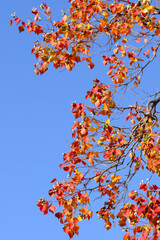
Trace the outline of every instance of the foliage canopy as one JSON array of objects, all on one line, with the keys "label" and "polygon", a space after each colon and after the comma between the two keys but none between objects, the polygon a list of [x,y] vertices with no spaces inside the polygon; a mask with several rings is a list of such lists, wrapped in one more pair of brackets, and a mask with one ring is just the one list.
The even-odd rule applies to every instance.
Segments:
[{"label": "foliage canopy", "polygon": [[[151,183],[153,174],[160,178],[160,148],[159,115],[157,109],[160,99],[158,91],[151,95],[147,94],[145,101],[136,102],[132,105],[127,105],[128,101],[122,101],[129,90],[133,93],[141,84],[143,88],[143,72],[158,55],[160,44],[159,36],[160,32],[160,9],[157,2],[146,0],[133,2],[125,0],[114,1],[90,0],[69,0],[70,8],[64,12],[61,21],[53,21],[51,9],[43,2],[39,9],[32,8],[33,20],[26,22],[14,15],[10,25],[15,21],[21,34],[26,28],[29,33],[34,32],[38,37],[31,52],[36,56],[35,73],[38,75],[46,72],[50,63],[55,68],[65,68],[70,71],[80,62],[85,61],[90,69],[94,69],[94,53],[100,55],[107,70],[108,79],[106,84],[97,79],[93,79],[93,88],[86,93],[89,104],[79,103],[73,103],[71,109],[75,119],[72,129],[73,142],[68,153],[63,154],[63,162],[60,166],[67,174],[66,179],[59,181],[52,179],[53,186],[49,191],[50,200],[42,198],[38,201],[37,205],[44,214],[53,213],[63,225],[63,230],[71,238],[79,232],[79,221],[92,218],[92,200],[103,201],[101,208],[97,210],[98,217],[104,220],[105,227],[108,231],[118,219],[118,224],[126,231],[123,240],[151,239],[158,240],[160,233],[160,192],[157,183]],[[145,183],[141,183],[139,189],[128,191],[129,183],[134,180],[140,171],[147,171],[151,177]],[[61,210],[57,211],[56,202]]]}]

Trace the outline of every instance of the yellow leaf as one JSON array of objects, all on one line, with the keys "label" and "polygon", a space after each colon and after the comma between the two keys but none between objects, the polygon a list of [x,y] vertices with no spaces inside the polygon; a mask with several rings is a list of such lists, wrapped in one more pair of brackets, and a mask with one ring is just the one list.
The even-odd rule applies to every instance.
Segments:
[{"label": "yellow leaf", "polygon": [[79,214],[77,218],[78,221],[82,221],[83,220],[81,216]]},{"label": "yellow leaf", "polygon": [[49,59],[50,62],[53,62],[55,58],[52,54]]},{"label": "yellow leaf", "polygon": [[153,14],[155,12],[154,7],[155,6],[150,5],[145,8],[149,11],[149,12]]},{"label": "yellow leaf", "polygon": [[91,27],[91,25],[89,23],[87,26],[87,29],[90,29]]},{"label": "yellow leaf", "polygon": [[101,13],[103,9],[101,6],[97,6],[97,11]]},{"label": "yellow leaf", "polygon": [[97,142],[100,146],[101,142],[102,144],[101,140],[97,140]]},{"label": "yellow leaf", "polygon": [[110,119],[108,119],[104,122],[107,124],[110,124]]},{"label": "yellow leaf", "polygon": [[132,151],[129,155],[130,158],[133,158],[134,154]]},{"label": "yellow leaf", "polygon": [[113,182],[120,182],[118,181],[122,178],[121,177],[120,175],[111,175],[112,181]]},{"label": "yellow leaf", "polygon": [[109,14],[107,10],[106,10],[101,14],[106,18],[110,15]]},{"label": "yellow leaf", "polygon": [[63,21],[67,21],[69,19],[66,14],[62,19]]}]

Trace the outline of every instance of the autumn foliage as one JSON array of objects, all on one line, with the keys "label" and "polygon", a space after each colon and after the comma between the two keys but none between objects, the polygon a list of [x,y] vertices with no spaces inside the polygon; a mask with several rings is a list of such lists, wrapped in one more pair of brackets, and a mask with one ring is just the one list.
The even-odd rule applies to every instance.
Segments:
[{"label": "autumn foliage", "polygon": [[[98,51],[106,70],[108,77],[106,83],[94,78],[92,88],[86,94],[87,104],[73,102],[71,110],[75,119],[72,129],[72,141],[69,152],[63,154],[63,161],[59,167],[66,172],[66,178],[59,182],[55,178],[51,181],[52,186],[49,192],[49,201],[43,198],[38,201],[37,205],[44,214],[52,213],[63,225],[64,232],[68,234],[70,238],[79,233],[79,221],[92,219],[92,200],[104,199],[103,204],[96,212],[99,218],[103,219],[105,227],[108,231],[116,223],[126,232],[122,240],[156,240],[160,239],[160,188],[159,184],[160,170],[160,145],[159,118],[157,107],[160,101],[159,92],[147,96],[144,102],[136,102],[130,106],[127,101],[120,101],[120,97],[124,99],[129,88],[135,90],[144,83],[143,72],[158,55],[160,44],[160,9],[157,2],[146,0],[133,2],[125,0],[114,1],[90,0],[69,0],[70,8],[64,12],[61,20],[53,22],[51,8],[42,2],[40,9],[32,8],[33,21],[24,22],[14,14],[10,26],[14,21],[17,25],[20,33],[26,30],[39,36],[31,51],[36,56],[35,73],[39,75],[47,71],[50,64],[55,68],[65,68],[70,71],[80,62],[85,61],[91,70],[95,67],[93,50]],[[141,171],[146,171],[150,176],[145,182],[141,182],[139,189],[129,190],[132,186],[132,181]],[[157,182],[152,181],[153,176],[156,176]]]}]

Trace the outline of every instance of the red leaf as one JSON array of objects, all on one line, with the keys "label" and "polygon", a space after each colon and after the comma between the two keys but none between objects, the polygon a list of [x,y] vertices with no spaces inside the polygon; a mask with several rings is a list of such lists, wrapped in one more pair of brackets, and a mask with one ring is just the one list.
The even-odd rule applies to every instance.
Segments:
[{"label": "red leaf", "polygon": [[43,7],[46,9],[48,9],[48,5],[46,3],[42,3]]},{"label": "red leaf", "polygon": [[23,32],[24,31],[24,27],[23,26],[19,26],[18,29],[19,29],[19,33]]},{"label": "red leaf", "polygon": [[58,166],[62,169],[64,167],[65,163],[61,164]]},{"label": "red leaf", "polygon": [[82,162],[85,166],[86,164],[86,162],[82,160]]},{"label": "red leaf", "polygon": [[13,19],[15,20],[16,23],[17,21],[17,26],[19,24],[21,20],[18,18]]},{"label": "red leaf", "polygon": [[54,178],[51,182],[52,183],[56,181],[58,179]]},{"label": "red leaf", "polygon": [[39,199],[36,205],[36,206],[40,207],[42,205],[40,200]]},{"label": "red leaf", "polygon": [[55,217],[59,219],[63,217],[62,213],[61,212],[57,212],[55,215]]},{"label": "red leaf", "polygon": [[157,191],[155,190],[160,189],[160,187],[159,187],[156,185],[152,185],[152,186],[148,188],[152,191]]},{"label": "red leaf", "polygon": [[49,211],[53,213],[55,212],[56,208],[57,207],[52,205],[49,207]]},{"label": "red leaf", "polygon": [[69,227],[67,226],[63,228],[64,232],[67,233],[69,232]]},{"label": "red leaf", "polygon": [[44,213],[44,215],[48,214],[48,206],[49,208],[48,203],[43,204],[45,205],[40,206],[40,211]]},{"label": "red leaf", "polygon": [[32,28],[29,24],[27,27],[28,32],[31,33],[32,29]]},{"label": "red leaf", "polygon": [[139,190],[142,189],[144,189],[144,193],[145,191],[146,193],[147,189],[146,183],[142,183],[144,184],[141,184]]},{"label": "red leaf", "polygon": [[133,190],[133,191],[128,194],[128,197],[132,199],[133,201],[137,195],[138,195],[136,191]]},{"label": "red leaf", "polygon": [[130,209],[127,209],[124,215],[127,217],[129,217],[130,211]]},{"label": "red leaf", "polygon": [[28,24],[26,22],[22,22],[22,24],[25,28]]},{"label": "red leaf", "polygon": [[100,32],[103,32],[103,25],[101,23],[98,28],[99,33]]},{"label": "red leaf", "polygon": [[63,171],[69,172],[70,170],[70,166],[68,165],[63,168],[65,170]]},{"label": "red leaf", "polygon": [[145,239],[143,240],[147,239],[149,232],[150,231],[143,231],[142,234],[142,239]]},{"label": "red leaf", "polygon": [[13,20],[10,20],[10,27],[13,23]]},{"label": "red leaf", "polygon": [[137,213],[138,211],[138,215],[142,213],[144,210],[145,212],[145,210],[147,207],[146,203],[145,205],[142,205],[138,208]]},{"label": "red leaf", "polygon": [[53,188],[49,190],[48,193],[50,197],[56,196],[55,195],[55,190]]},{"label": "red leaf", "polygon": [[159,206],[154,209],[155,212],[160,214],[160,206]]},{"label": "red leaf", "polygon": [[86,136],[87,137],[83,137],[83,140],[86,144],[90,139],[90,138]]},{"label": "red leaf", "polygon": [[31,53],[34,53],[35,52],[35,48],[32,48],[31,51]]},{"label": "red leaf", "polygon": [[140,14],[141,11],[139,9],[135,9],[133,12],[135,16],[136,15]]}]

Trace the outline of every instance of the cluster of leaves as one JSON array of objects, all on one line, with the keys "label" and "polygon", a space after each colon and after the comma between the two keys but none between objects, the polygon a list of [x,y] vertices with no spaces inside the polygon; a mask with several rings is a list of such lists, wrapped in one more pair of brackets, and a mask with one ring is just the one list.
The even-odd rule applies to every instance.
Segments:
[{"label": "cluster of leaves", "polygon": [[[64,163],[60,164],[60,168],[68,173],[67,180],[62,182],[56,182],[52,189],[49,190],[50,198],[55,197],[58,205],[62,207],[62,211],[54,214],[64,226],[64,231],[69,234],[70,238],[75,234],[78,234],[78,222],[92,217],[92,212],[90,209],[90,198],[105,198],[104,204],[97,213],[99,218],[104,219],[105,227],[108,231],[114,223],[115,216],[120,217],[119,226],[124,227],[128,218],[131,227],[139,223],[139,218],[146,218],[149,222],[147,231],[145,227],[137,227],[138,230],[133,229],[134,233],[142,233],[142,237],[148,235],[154,228],[154,240],[158,239],[159,229],[156,233],[155,227],[157,230],[159,225],[158,219],[160,218],[160,194],[156,185],[150,186],[147,192],[147,198],[154,201],[153,209],[145,207],[145,216],[139,213],[142,208],[133,205],[132,214],[129,211],[131,204],[125,203],[123,208],[120,209],[118,214],[115,213],[118,205],[125,197],[128,187],[130,181],[140,169],[148,169],[152,174],[157,172],[160,177],[160,138],[153,130],[157,123],[153,116],[152,112],[146,112],[150,110],[137,106],[131,106],[129,113],[126,118],[126,125],[129,118],[133,126],[119,127],[111,125],[109,117],[113,114],[113,110],[120,111],[125,111],[126,109],[122,109],[116,106],[112,98],[113,94],[109,89],[110,85],[105,85],[100,82],[95,78],[93,87],[86,95],[94,105],[90,107],[80,103],[72,103],[72,111],[76,120],[72,128],[72,137],[77,139],[71,143],[71,150],[67,153],[63,154]],[[40,210],[46,214],[48,210],[54,213],[56,208],[52,205],[54,201],[48,201],[41,199],[38,203]],[[141,206],[146,201],[143,197],[135,198],[139,194],[135,191],[131,191],[128,196]],[[134,236],[129,238],[129,232],[126,233],[124,239],[139,239]],[[147,185],[143,184],[139,187],[146,192]],[[98,119],[100,116],[108,119],[104,121]],[[155,202],[154,193],[159,196]],[[139,217],[135,217],[133,210],[137,213]],[[106,196],[108,196],[108,200],[106,202]],[[123,174],[125,169],[126,176]],[[156,209],[155,214],[152,210]],[[55,178],[52,182],[56,181]],[[128,159],[129,154],[130,160]]]},{"label": "cluster of leaves", "polygon": [[[33,32],[38,35],[42,35],[42,42],[36,41],[32,51],[39,61],[35,66],[36,75],[41,74],[48,70],[48,66],[51,62],[55,68],[64,67],[70,71],[71,71],[77,62],[86,61],[91,69],[94,67],[91,54],[91,48],[92,44],[97,45],[109,52],[110,56],[102,55],[104,65],[110,64],[109,70],[107,74],[110,76],[114,83],[121,84],[128,78],[130,81],[134,80],[136,85],[139,83],[143,70],[155,57],[159,47],[159,41],[155,40],[160,34],[160,24],[159,19],[154,16],[159,13],[159,9],[151,5],[149,0],[145,0],[134,3],[122,1],[124,3],[116,2],[108,2],[97,0],[70,0],[71,6],[68,14],[64,12],[64,16],[61,21],[52,22],[51,17],[51,12],[49,7],[44,2],[41,6],[42,12],[33,7],[32,14],[35,15],[34,20],[27,23],[20,20],[18,17],[14,16],[14,21],[21,26],[17,27],[21,33],[27,28],[29,33]],[[44,14],[49,24],[42,26],[38,22],[43,20],[40,16],[40,14]],[[101,42],[98,41],[101,36],[105,44],[100,46]],[[134,43],[134,46],[129,48],[129,43]],[[113,46],[117,46],[113,50],[113,54],[111,54]],[[134,63],[134,69],[130,68]],[[151,43],[154,44],[150,47],[149,47]],[[13,21],[12,19],[10,25]]]},{"label": "cluster of leaves", "polygon": [[[148,239],[157,240],[160,233],[160,189],[157,185],[148,183],[141,184],[139,189],[145,192],[146,196],[133,190],[129,194],[128,187],[131,180],[142,170],[149,172],[151,176],[155,175],[160,176],[160,136],[158,132],[159,120],[156,108],[160,101],[159,92],[154,95],[145,105],[136,103],[131,106],[125,106],[118,101],[120,95],[125,95],[127,87],[133,83],[135,88],[140,84],[144,69],[154,60],[157,55],[160,44],[159,38],[160,32],[160,21],[158,17],[160,13],[160,7],[152,5],[150,0],[139,1],[134,3],[129,1],[75,0],[68,0],[71,5],[69,12],[65,12],[61,21],[52,22],[50,8],[43,2],[40,10],[33,8],[34,20],[27,23],[14,16],[14,21],[19,25],[18,29],[22,33],[26,27],[29,33],[34,32],[37,36],[42,36],[41,43],[37,40],[32,52],[39,61],[35,65],[35,74],[42,74],[48,70],[48,66],[51,62],[55,68],[64,67],[71,71],[77,62],[87,61],[89,69],[94,68],[92,49],[92,43],[96,50],[102,49],[103,53],[102,58],[103,63],[109,67],[107,73],[113,85],[101,83],[97,78],[93,82],[93,87],[86,95],[90,105],[88,106],[83,103],[73,103],[71,108],[75,121],[72,127],[72,133],[73,141],[70,146],[70,151],[63,154],[63,163],[59,166],[68,174],[66,180],[60,181],[52,180],[53,186],[49,191],[50,200],[40,199],[37,204],[43,214],[53,213],[63,225],[63,230],[71,238],[79,232],[79,221],[92,218],[91,204],[93,199],[105,199],[102,207],[96,211],[99,217],[104,220],[105,227],[108,231],[115,222],[116,217],[120,218],[118,223],[126,232],[123,239],[140,240]],[[44,20],[39,15],[44,14],[48,24],[43,26],[37,23]],[[57,212],[56,202],[62,211]],[[130,199],[134,201],[134,204],[129,203]],[[134,236],[130,234],[132,227]],[[129,226],[125,223],[128,218]],[[120,207],[124,200],[124,206]]]},{"label": "cluster of leaves", "polygon": [[[125,231],[127,231],[124,237],[125,240],[129,239],[133,240],[137,239],[136,234],[142,234],[142,237],[139,239],[151,239],[156,240],[160,234],[160,191],[158,191],[160,188],[155,185],[149,186],[145,183],[141,183],[140,187],[139,189],[144,191],[146,194],[146,196],[141,195],[136,192],[138,191],[133,191],[129,193],[128,197],[133,200],[136,204],[125,203],[123,207],[119,210],[118,216],[120,219],[119,224],[121,227],[125,227]],[[134,237],[130,237],[130,231],[128,231],[127,230],[126,223],[127,218],[129,223],[129,225],[134,228],[133,229]],[[141,221],[142,218],[147,220],[147,224],[144,225],[143,221]]]}]

